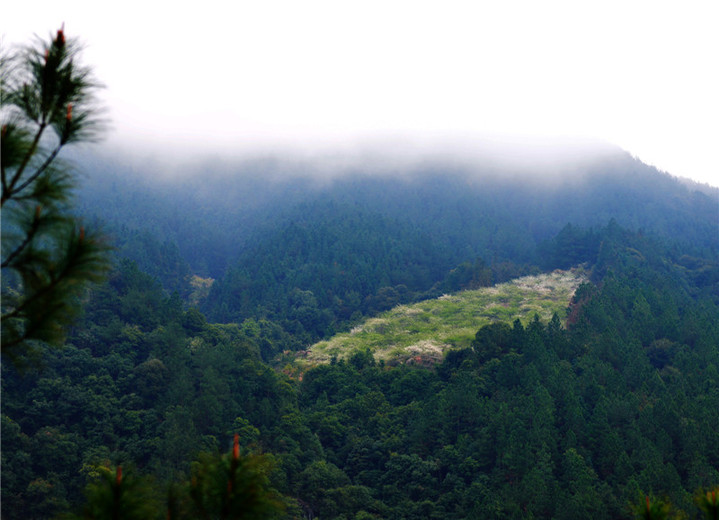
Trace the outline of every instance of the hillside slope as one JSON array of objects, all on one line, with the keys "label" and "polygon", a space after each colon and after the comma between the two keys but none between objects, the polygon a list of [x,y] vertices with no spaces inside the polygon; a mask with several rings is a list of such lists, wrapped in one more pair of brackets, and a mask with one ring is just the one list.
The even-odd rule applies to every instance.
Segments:
[{"label": "hillside slope", "polygon": [[409,305],[401,305],[366,321],[349,332],[336,335],[328,340],[317,343],[300,356],[300,365],[310,366],[329,362],[332,358],[345,359],[357,352],[369,351],[377,361],[382,360],[391,365],[402,363],[421,364],[441,362],[447,350],[469,347],[478,329],[487,324],[498,321],[510,323],[518,319],[526,326],[536,315],[543,322],[549,321],[555,313],[562,318],[576,289],[587,277],[583,270],[577,269],[522,277],[496,286],[464,291]]},{"label": "hillside slope", "polygon": [[[667,496],[680,510],[693,511],[692,493],[719,484],[719,266],[716,197],[688,190],[656,172],[634,178],[619,167],[598,189],[581,190],[588,178],[546,180],[547,185],[474,181],[436,171],[423,177],[347,178],[276,197],[248,221],[241,237],[231,234],[241,223],[212,197],[174,198],[182,187],[125,206],[118,187],[114,208],[149,227],[165,222],[146,234],[121,219],[113,224],[138,262],[120,261],[106,284],[93,289],[64,349],[46,351],[42,369],[23,375],[2,364],[2,518],[49,518],[83,504],[83,489],[95,468],[117,463],[157,479],[157,500],[164,503],[170,483],[184,484],[198,452],[220,453],[238,432],[243,455],[258,449],[277,462],[268,478],[285,499],[290,518],[465,518],[632,519],[627,505],[641,496]],[[206,262],[209,274],[222,239],[240,252],[230,273],[216,283],[212,310],[234,322],[217,324],[167,289]],[[365,321],[355,332],[336,337],[338,361],[318,364],[292,380],[266,363],[280,353],[306,349],[315,340]],[[586,263],[591,281],[576,288],[565,327],[559,323],[575,281],[563,293],[551,278],[481,290],[459,293],[525,274]],[[445,344],[452,347],[431,370],[415,366],[430,361]]]},{"label": "hillside slope", "polygon": [[[140,231],[149,231],[163,241],[173,242],[195,275],[216,278],[220,284],[233,284],[232,276],[222,281],[225,270],[251,270],[255,264],[297,269],[299,259],[290,250],[277,254],[296,224],[329,240],[348,223],[359,233],[368,233],[368,226],[356,226],[358,216],[373,225],[379,221],[404,236],[408,227],[420,231],[436,252],[420,266],[424,269],[450,269],[459,263],[480,257],[486,262],[510,260],[515,263],[537,263],[536,245],[558,233],[568,223],[587,228],[605,226],[612,218],[624,228],[719,250],[719,238],[714,230],[719,219],[719,189],[695,184],[690,185],[643,163],[617,148],[590,154],[573,161],[558,158],[550,164],[511,164],[511,158],[465,162],[456,157],[404,164],[393,164],[391,157],[363,163],[328,166],[322,162],[280,157],[224,163],[207,161],[162,174],[157,164],[130,165],[127,158],[81,158],[89,174],[79,193],[81,213],[104,220],[118,238]],[[135,242],[121,251],[139,262],[142,269],[155,267]],[[218,292],[205,310],[219,318],[225,303],[229,314],[238,313]],[[255,298],[261,306],[275,299],[276,295],[263,291]],[[309,253],[322,253],[311,244],[305,244]],[[413,273],[418,280],[419,268]]]}]

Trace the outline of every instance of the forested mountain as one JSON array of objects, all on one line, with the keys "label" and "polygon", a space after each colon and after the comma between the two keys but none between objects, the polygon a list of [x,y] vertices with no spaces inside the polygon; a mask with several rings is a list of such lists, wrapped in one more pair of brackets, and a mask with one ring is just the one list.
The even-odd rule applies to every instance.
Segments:
[{"label": "forested mountain", "polygon": [[[217,279],[201,309],[211,320],[224,322],[266,318],[278,322],[304,344],[346,327],[348,322],[398,304],[462,288],[457,269],[471,278],[470,269],[491,269],[488,282],[502,282],[539,268],[569,267],[591,259],[599,239],[586,235],[587,244],[577,244],[576,228],[595,229],[614,221],[622,227],[673,241],[688,254],[715,254],[719,249],[717,189],[687,185],[642,163],[622,151],[602,149],[582,160],[546,163],[524,169],[495,162],[483,164],[427,163],[389,170],[370,163],[365,171],[349,166],[327,173],[320,165],[266,160],[232,166],[223,164],[208,172],[196,166],[171,175],[127,171],[99,174],[82,191],[83,211],[107,221],[123,255],[137,261],[142,269],[159,278],[167,290],[189,294],[189,273]],[[549,257],[548,241],[563,230],[557,239],[569,243]]]},{"label": "forested mountain", "polygon": [[159,165],[128,166],[115,159],[79,156],[77,160],[88,173],[80,193],[81,212],[127,230],[147,230],[161,242],[174,241],[195,274],[220,278],[227,267],[237,265],[237,255],[249,245],[265,242],[300,218],[311,228],[314,219],[326,219],[329,211],[335,219],[343,219],[343,211],[364,216],[383,216],[390,223],[408,224],[429,234],[437,245],[451,247],[458,258],[480,256],[486,261],[509,258],[515,263],[535,259],[533,250],[537,243],[550,238],[568,223],[586,228],[604,226],[612,219],[629,230],[643,229],[662,237],[719,248],[719,240],[712,226],[716,223],[718,188],[686,183],[646,165],[618,149],[600,150],[580,161],[566,160],[534,168],[505,165],[496,161],[484,163],[426,162],[391,168],[375,163],[339,166],[330,172],[319,162],[297,162],[281,158],[229,163],[211,161],[177,168],[173,172]]},{"label": "forested mountain", "polygon": [[[544,166],[542,176],[506,167],[429,163],[411,168],[358,169],[317,176],[306,163],[293,172],[290,162],[259,161],[237,167],[224,165],[172,179],[92,158],[84,166],[98,171],[80,190],[79,213],[102,221],[116,242],[115,267],[107,282],[92,289],[63,349],[46,349],[41,366],[20,372],[5,362],[2,367],[2,518],[48,518],[90,502],[97,476],[118,466],[146,479],[142,487],[157,518],[185,518],[174,506],[174,492],[198,505],[203,499],[193,481],[209,455],[228,451],[237,432],[242,458],[264,454],[263,472],[283,509],[278,518],[362,519],[375,518],[633,518],[632,504],[670,502],[693,518],[701,518],[692,494],[719,484],[719,190],[686,185],[617,151],[562,165]],[[496,321],[477,330],[471,347],[453,351],[432,367],[384,364],[364,351],[289,378],[281,369],[299,349],[396,305],[580,264],[588,275],[562,316],[525,323]],[[217,279],[198,308],[190,303],[192,275]],[[221,479],[203,492],[221,498],[229,487]]]}]

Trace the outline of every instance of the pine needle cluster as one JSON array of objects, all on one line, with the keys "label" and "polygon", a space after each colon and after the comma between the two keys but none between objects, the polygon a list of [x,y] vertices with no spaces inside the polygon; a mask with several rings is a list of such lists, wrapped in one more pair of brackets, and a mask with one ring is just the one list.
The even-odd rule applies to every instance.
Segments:
[{"label": "pine needle cluster", "polygon": [[2,234],[2,354],[16,364],[22,364],[38,353],[41,343],[59,344],[63,341],[66,328],[79,308],[79,299],[88,282],[99,280],[108,268],[108,246],[99,232],[85,229],[72,214],[72,197],[77,175],[59,155],[66,145],[96,140],[103,122],[95,101],[95,93],[99,86],[93,79],[89,69],[78,65],[79,46],[60,29],[49,41],[39,41],[12,54],[4,52],[0,62],[0,113],[2,117],[0,163]]}]

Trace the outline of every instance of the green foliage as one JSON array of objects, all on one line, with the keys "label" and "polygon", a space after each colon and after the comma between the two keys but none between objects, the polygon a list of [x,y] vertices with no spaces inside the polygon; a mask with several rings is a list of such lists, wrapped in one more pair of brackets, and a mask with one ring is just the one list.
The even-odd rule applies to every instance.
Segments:
[{"label": "green foliage", "polygon": [[709,491],[700,490],[696,493],[695,502],[705,515],[708,520],[715,520],[719,519],[719,486]]},{"label": "green foliage", "polygon": [[[44,351],[43,367],[20,374],[8,364],[3,365],[3,509],[3,518],[31,517],[33,495],[37,504],[45,503],[53,512],[80,503],[87,473],[111,460],[133,460],[142,472],[154,474],[163,485],[189,472],[191,459],[200,451],[217,450],[217,440],[242,423],[246,440],[252,438],[257,448],[273,450],[283,468],[303,465],[321,450],[302,421],[291,426],[289,418],[297,406],[293,388],[285,379],[261,363],[256,335],[235,325],[207,324],[202,316],[177,306],[176,300],[163,294],[159,285],[129,262],[121,262],[105,284],[92,288],[85,311],[64,349]],[[63,498],[65,506],[52,505],[55,496]]]},{"label": "green foliage", "polygon": [[155,234],[148,231],[130,231],[123,226],[120,230],[113,232],[109,228],[107,232],[113,236],[114,253],[116,257],[130,260],[136,263],[139,269],[160,281],[164,289],[171,293],[176,292],[184,299],[189,299],[192,291],[190,266],[182,256],[176,243],[167,239],[161,241]]},{"label": "green foliage", "polygon": [[[155,497],[174,482],[171,515],[223,514],[237,505],[227,493],[232,458],[197,453],[217,453],[220,439],[239,431],[244,448],[269,453],[256,460],[250,451],[242,456],[254,461],[272,500],[285,503],[287,516],[428,518],[516,517],[553,518],[627,518],[640,488],[667,497],[678,511],[692,512],[691,491],[718,482],[719,380],[717,305],[688,269],[670,261],[671,248],[615,229],[603,242],[613,251],[594,272],[603,271],[605,277],[580,286],[569,309],[573,319],[564,327],[559,317],[481,325],[466,341],[474,347],[451,352],[434,370],[410,364],[391,366],[365,350],[306,371],[298,384],[262,363],[261,343],[277,332],[272,321],[252,319],[240,324],[211,324],[196,310],[185,310],[131,262],[121,262],[105,284],[92,290],[84,315],[65,349],[46,353],[46,369],[20,376],[9,366],[3,366],[3,518],[47,516],[47,512],[81,508],[86,480],[112,460],[134,460],[142,472],[156,476]],[[452,324],[463,307],[449,297],[450,310],[437,315]],[[296,293],[296,304],[313,305],[311,294]]]},{"label": "green foliage", "polygon": [[544,266],[548,268],[560,268],[564,269],[588,262],[593,263],[599,251],[601,236],[591,229],[583,230],[568,224],[551,240],[538,245]]},{"label": "green foliage", "polygon": [[239,519],[260,519],[279,518],[283,508],[276,493],[271,489],[268,476],[270,469],[267,458],[259,455],[240,455],[237,435],[235,436],[233,453],[221,456],[206,454],[202,455],[199,461],[193,464],[188,493],[187,512],[174,518]]},{"label": "green foliage", "polygon": [[653,498],[647,495],[641,503],[635,506],[634,511],[636,518],[644,520],[663,520],[671,518],[677,518],[670,503],[664,500]]},{"label": "green foliage", "polygon": [[82,512],[77,515],[65,515],[61,518],[73,519],[94,520],[123,519],[132,520],[150,520],[158,517],[161,510],[161,507],[152,484],[149,479],[135,475],[134,471],[124,471],[120,465],[113,470],[109,468],[99,468],[99,477],[88,485],[85,492],[86,497]]},{"label": "green foliage", "polygon": [[39,353],[38,341],[61,345],[67,327],[79,308],[78,298],[88,283],[99,281],[107,268],[106,253],[108,248],[99,232],[87,230],[77,222],[70,210],[70,199],[75,177],[71,169],[57,157],[65,145],[91,140],[98,126],[97,111],[93,104],[94,85],[88,70],[78,66],[77,44],[65,38],[62,28],[51,41],[28,47],[16,56],[2,60],[2,91],[0,95],[2,118],[2,148],[0,152],[2,195],[2,352],[12,363],[21,364]]}]

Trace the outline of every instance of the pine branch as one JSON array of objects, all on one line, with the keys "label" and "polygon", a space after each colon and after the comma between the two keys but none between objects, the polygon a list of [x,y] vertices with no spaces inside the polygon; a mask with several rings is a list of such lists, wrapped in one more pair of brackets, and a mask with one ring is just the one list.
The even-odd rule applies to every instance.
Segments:
[{"label": "pine branch", "polygon": [[27,165],[35,153],[41,137],[44,131],[45,126],[41,124],[37,131],[29,149],[26,153],[24,158],[7,187],[7,189],[3,186],[2,198],[0,200],[0,209],[9,200],[11,200],[15,191],[15,185],[20,179]]},{"label": "pine branch", "polygon": [[[2,316],[3,326],[3,352],[31,339],[38,339],[51,342],[60,340],[62,336],[63,324],[71,318],[76,309],[69,301],[85,283],[99,281],[108,268],[105,252],[110,248],[96,237],[86,238],[82,227],[77,238],[70,240],[62,268],[55,273],[51,266],[46,270],[31,268],[36,262],[31,259],[24,259],[25,268],[21,272],[26,290],[34,288],[20,303]],[[19,319],[26,320],[26,324],[21,334],[13,334],[12,330],[7,329],[7,324]],[[52,264],[46,260],[40,263]]]},{"label": "pine branch", "polygon": [[0,100],[3,118],[0,160],[2,193],[0,200],[4,223],[9,222],[2,235],[4,287],[2,297],[2,352],[14,361],[33,351],[34,340],[60,344],[66,327],[79,308],[75,300],[84,286],[101,278],[109,267],[106,255],[109,248],[99,235],[86,236],[83,228],[77,229],[67,204],[74,181],[72,173],[63,167],[58,167],[58,156],[65,145],[91,139],[99,123],[91,103],[96,85],[90,79],[89,69],[80,68],[73,62],[77,49],[72,42],[66,41],[62,28],[47,44],[27,48],[12,60],[1,60],[2,90]]},{"label": "pine branch", "polygon": [[21,185],[14,189],[10,196],[14,196],[20,193],[26,188],[37,180],[46,170],[55,159],[62,148],[62,144],[60,144],[51,152],[43,163],[36,171],[36,172],[23,182]]},{"label": "pine branch", "polygon": [[2,268],[6,268],[10,266],[15,258],[20,255],[21,252],[25,250],[35,237],[40,225],[40,216],[41,206],[37,206],[36,210],[30,230],[27,233],[25,238],[17,248],[10,254],[6,260],[2,262]]}]

